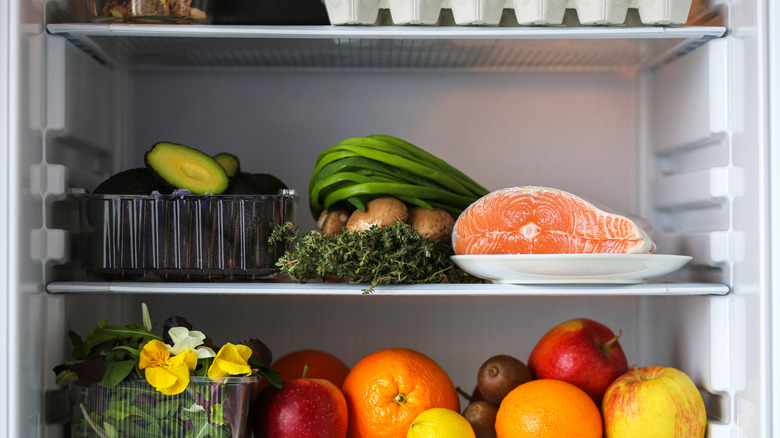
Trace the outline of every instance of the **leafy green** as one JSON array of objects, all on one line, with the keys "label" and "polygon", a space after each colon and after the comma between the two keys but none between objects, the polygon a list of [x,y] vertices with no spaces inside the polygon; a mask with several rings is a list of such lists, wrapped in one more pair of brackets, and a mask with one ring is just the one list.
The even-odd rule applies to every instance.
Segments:
[{"label": "leafy green", "polygon": [[78,361],[65,368],[59,368],[55,371],[58,376],[57,381],[59,385],[65,386],[73,382],[74,372],[77,377],[77,384],[88,385],[99,382],[106,387],[114,386],[129,376],[135,368],[141,350],[146,343],[154,339],[161,341],[162,337],[135,323],[124,326],[110,325],[102,318],[84,340],[71,330],[69,336],[73,345],[72,357]]},{"label": "leafy green", "polygon": [[[215,382],[205,377],[214,357],[199,358],[185,391],[174,395],[164,395],[144,379],[144,371],[138,368],[141,351],[151,340],[163,341],[164,337],[152,332],[154,327],[145,304],[143,308],[143,324],[133,323],[124,326],[112,325],[102,318],[84,339],[71,330],[68,335],[73,345],[72,357],[76,360],[66,362],[55,367],[56,383],[61,386],[70,386],[74,394],[72,436],[79,438],[93,437],[110,438],[132,437],[179,438],[230,438],[239,434],[239,428],[243,428],[252,388],[256,380],[233,380],[229,377]],[[282,387],[279,373],[269,368],[272,354],[261,340],[252,338],[243,342],[254,351],[249,362],[253,376],[265,376],[275,386]],[[169,332],[172,327],[185,327],[191,331],[193,327],[183,318],[175,316],[167,319],[162,326],[168,336],[167,341],[173,343]],[[195,334],[206,338],[204,343],[214,350],[219,350],[212,340],[201,333]]]},{"label": "leafy green", "polygon": [[439,207],[455,217],[469,205],[489,192],[461,171],[439,158],[400,138],[384,135],[372,135],[367,137],[347,138],[319,153],[309,184],[309,207],[314,218],[318,218],[324,209],[364,210],[367,202],[378,197],[391,196],[398,198],[409,204],[426,208]]},{"label": "leafy green", "polygon": [[225,385],[208,381],[192,382],[185,392],[172,396],[163,395],[155,390],[144,381],[137,379],[123,382],[114,388],[103,388],[99,386],[74,388],[76,405],[74,416],[73,438],[83,438],[97,436],[104,438],[135,437],[176,438],[229,438],[239,436],[239,430],[247,426],[242,422],[246,419],[236,410],[247,409],[248,397],[252,390],[252,383],[229,383]]},{"label": "leafy green", "polygon": [[117,361],[106,361],[106,369],[102,379],[101,379],[100,384],[108,388],[114,387],[127,377],[134,369],[137,361],[133,359]]},{"label": "leafy green", "polygon": [[289,222],[274,227],[269,242],[292,242],[296,246],[277,260],[281,273],[298,282],[335,277],[341,280],[370,285],[364,292],[369,293],[378,285],[406,283],[470,283],[483,281],[459,269],[449,258],[453,254],[451,246],[434,239],[424,238],[410,225],[400,222],[390,226],[374,227],[362,232],[350,232],[345,230],[341,233],[333,236],[326,236],[314,230],[299,237],[297,226]]}]

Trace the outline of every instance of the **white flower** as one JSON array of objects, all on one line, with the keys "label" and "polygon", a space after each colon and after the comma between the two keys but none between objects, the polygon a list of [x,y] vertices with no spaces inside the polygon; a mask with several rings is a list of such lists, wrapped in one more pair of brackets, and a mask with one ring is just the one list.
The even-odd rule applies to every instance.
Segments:
[{"label": "white flower", "polygon": [[202,345],[206,337],[201,331],[190,331],[185,327],[174,327],[169,330],[169,335],[174,343],[172,347],[166,344],[166,346],[171,353],[176,355],[188,349],[193,350],[197,355],[199,359],[207,358],[216,356],[215,352],[210,348]]},{"label": "white flower", "polygon": [[195,403],[189,408],[183,407],[182,410],[192,413],[201,412],[205,412],[205,408],[202,406]]}]

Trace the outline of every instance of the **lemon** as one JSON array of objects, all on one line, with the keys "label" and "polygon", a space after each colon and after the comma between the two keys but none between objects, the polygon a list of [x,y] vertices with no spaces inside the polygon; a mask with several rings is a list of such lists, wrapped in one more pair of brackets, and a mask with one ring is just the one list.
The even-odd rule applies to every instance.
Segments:
[{"label": "lemon", "polygon": [[412,423],[407,433],[407,438],[475,438],[475,434],[469,422],[462,415],[455,411],[444,408],[432,408],[424,411],[419,414]]}]

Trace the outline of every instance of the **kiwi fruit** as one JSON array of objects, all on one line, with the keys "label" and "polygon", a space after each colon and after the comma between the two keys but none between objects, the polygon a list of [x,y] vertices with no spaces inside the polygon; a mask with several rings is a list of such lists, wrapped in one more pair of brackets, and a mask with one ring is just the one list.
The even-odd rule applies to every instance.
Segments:
[{"label": "kiwi fruit", "polygon": [[498,406],[485,400],[477,400],[471,402],[462,412],[463,417],[470,423],[475,434],[475,438],[496,438],[496,434],[495,423],[498,410]]},{"label": "kiwi fruit", "polygon": [[482,364],[478,372],[477,387],[486,401],[499,405],[505,396],[516,387],[533,379],[531,371],[527,365],[518,359],[508,355],[502,354],[491,357]]}]

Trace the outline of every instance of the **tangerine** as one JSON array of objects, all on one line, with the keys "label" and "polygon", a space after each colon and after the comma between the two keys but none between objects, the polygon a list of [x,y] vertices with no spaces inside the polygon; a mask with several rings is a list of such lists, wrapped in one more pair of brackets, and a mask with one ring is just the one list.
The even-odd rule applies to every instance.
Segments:
[{"label": "tangerine", "polygon": [[602,418],[599,409],[587,393],[572,384],[563,381],[551,379],[539,379],[522,384],[507,394],[502,401],[497,414],[495,426],[498,438],[601,438],[603,434]]},{"label": "tangerine", "polygon": [[445,408],[459,412],[460,408],[459,397],[454,385],[445,370],[431,358],[415,350],[404,348],[388,348],[369,354],[353,366],[342,385],[342,389],[348,404],[349,417],[348,438],[405,438],[411,424],[420,413],[432,408]]},{"label": "tangerine", "polygon": [[292,352],[285,355],[273,362],[271,369],[279,372],[280,378],[284,381],[303,377],[304,366],[308,366],[306,374],[306,378],[319,378],[327,380],[340,388],[350,369],[347,365],[336,356],[327,352],[315,349],[305,349]]}]

